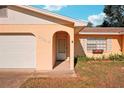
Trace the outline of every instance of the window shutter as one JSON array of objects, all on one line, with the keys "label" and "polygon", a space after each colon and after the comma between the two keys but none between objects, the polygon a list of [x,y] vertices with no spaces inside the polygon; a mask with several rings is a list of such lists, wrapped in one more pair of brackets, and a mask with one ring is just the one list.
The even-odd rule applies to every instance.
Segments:
[{"label": "window shutter", "polygon": [[110,39],[107,39],[107,51],[111,51],[112,49],[112,39],[108,38]]},{"label": "window shutter", "polygon": [[84,51],[87,51],[87,39],[86,38],[82,38],[81,37],[80,42],[82,46]]}]

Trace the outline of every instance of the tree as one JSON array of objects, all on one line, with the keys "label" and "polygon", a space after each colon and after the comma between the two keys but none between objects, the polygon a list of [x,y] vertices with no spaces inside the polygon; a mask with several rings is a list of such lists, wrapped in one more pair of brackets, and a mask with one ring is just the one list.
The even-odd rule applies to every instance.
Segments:
[{"label": "tree", "polygon": [[124,5],[106,5],[103,11],[106,15],[106,19],[105,17],[103,24],[100,26],[107,27],[124,27]]}]

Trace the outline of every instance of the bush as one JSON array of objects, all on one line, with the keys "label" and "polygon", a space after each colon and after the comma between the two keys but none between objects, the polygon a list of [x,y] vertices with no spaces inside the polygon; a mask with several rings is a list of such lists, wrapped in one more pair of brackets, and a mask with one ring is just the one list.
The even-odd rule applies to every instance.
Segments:
[{"label": "bush", "polygon": [[89,59],[87,56],[78,56],[77,59],[78,63],[80,61],[86,62],[90,60]]},{"label": "bush", "polygon": [[81,61],[81,62],[94,61],[98,61],[105,60],[106,59],[104,55],[101,57],[91,57],[83,56],[79,56],[76,58],[78,62]]},{"label": "bush", "polygon": [[100,57],[96,57],[95,60],[100,61],[103,59]]},{"label": "bush", "polygon": [[104,55],[100,57],[92,57],[82,56],[78,56],[77,58],[77,62],[80,62],[78,61],[82,62],[95,61],[109,60],[114,61],[114,62],[117,61],[124,61],[124,54],[110,54],[109,57],[105,57]]},{"label": "bush", "polygon": [[101,58],[90,57],[84,56],[78,56],[77,59],[78,63],[79,61],[84,62],[93,61],[101,59]]},{"label": "bush", "polygon": [[105,57],[105,55],[102,55],[101,59],[103,60],[107,59],[109,59]]},{"label": "bush", "polygon": [[110,60],[115,61],[124,61],[124,54],[110,54],[109,57]]}]

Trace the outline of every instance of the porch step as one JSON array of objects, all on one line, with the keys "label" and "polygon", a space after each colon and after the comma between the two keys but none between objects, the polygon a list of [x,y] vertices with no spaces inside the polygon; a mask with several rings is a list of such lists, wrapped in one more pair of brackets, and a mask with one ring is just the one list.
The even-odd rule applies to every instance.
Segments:
[{"label": "porch step", "polygon": [[37,72],[33,73],[32,77],[34,78],[35,77],[59,77],[57,78],[66,77],[77,77],[75,71],[40,71],[42,72]]}]

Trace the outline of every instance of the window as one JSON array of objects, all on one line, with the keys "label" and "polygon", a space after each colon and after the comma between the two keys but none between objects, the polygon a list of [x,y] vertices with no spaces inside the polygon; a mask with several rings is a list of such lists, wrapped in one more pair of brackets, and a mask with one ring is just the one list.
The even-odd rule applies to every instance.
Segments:
[{"label": "window", "polygon": [[105,52],[107,49],[107,39],[103,38],[88,38],[87,41],[87,51],[91,51],[95,49],[103,49]]},{"label": "window", "polygon": [[0,6],[0,17],[1,17],[4,18],[2,17],[7,17],[7,6]]}]

